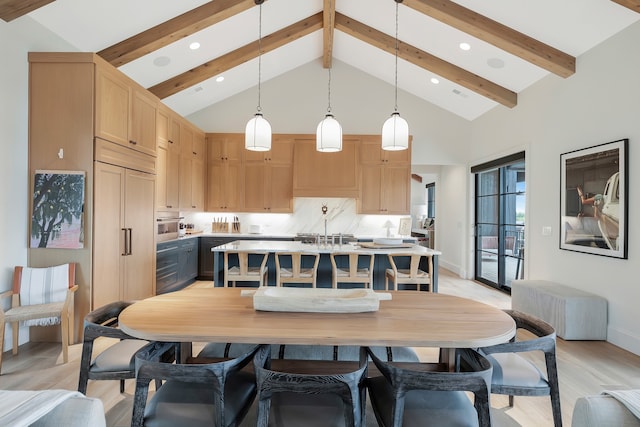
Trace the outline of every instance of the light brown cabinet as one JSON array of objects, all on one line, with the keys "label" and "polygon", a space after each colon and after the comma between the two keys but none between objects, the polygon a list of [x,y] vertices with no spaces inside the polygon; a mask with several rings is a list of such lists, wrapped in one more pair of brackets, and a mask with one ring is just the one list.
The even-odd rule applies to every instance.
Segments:
[{"label": "light brown cabinet", "polygon": [[157,167],[156,190],[156,210],[175,210],[179,209],[179,189],[180,147],[179,143],[180,127],[179,121],[174,117],[174,113],[165,108],[158,108],[157,129]]},{"label": "light brown cabinet", "polygon": [[363,137],[361,141],[360,156],[361,169],[360,184],[360,196],[357,203],[358,213],[367,214],[395,214],[399,215],[410,214],[410,179],[411,167],[410,162],[411,150],[393,151],[381,150],[380,137]]},{"label": "light brown cabinet", "polygon": [[[80,336],[84,316],[91,310],[112,301],[144,298],[153,295],[155,287],[155,184],[156,106],[159,100],[147,92],[136,98],[130,90],[137,86],[96,54],[84,53],[30,52],[29,57],[29,176],[37,169],[85,171],[85,204],[82,216],[83,248],[72,250],[59,248],[29,249],[29,264],[37,267],[69,262],[77,262],[76,281],[79,287],[75,300],[75,329]],[[147,143],[129,144],[129,132],[153,136],[152,148],[145,150]],[[148,101],[148,105],[130,110],[133,99]],[[122,256],[128,250],[132,255]],[[58,339],[55,333],[49,339]]]},{"label": "light brown cabinet", "polygon": [[293,159],[294,139],[273,139],[271,150],[266,152],[245,151],[243,165],[244,173],[243,210],[249,212],[293,213]]},{"label": "light brown cabinet", "polygon": [[99,196],[95,198],[94,256],[97,261],[94,264],[94,282],[93,305],[99,307],[111,302],[121,300],[134,300],[148,298],[154,294],[155,261],[155,249],[147,242],[153,242],[155,237],[154,222],[154,197],[155,175],[95,161],[95,192]]},{"label": "light brown cabinet", "polygon": [[207,195],[206,199],[207,211],[216,212],[242,212],[242,193],[244,184],[242,158],[244,147],[244,134],[208,134],[207,139]]},{"label": "light brown cabinet", "polygon": [[181,210],[204,210],[204,164],[204,133],[195,129],[189,124],[182,122],[180,129],[180,144],[181,148],[179,182],[179,205]]},{"label": "light brown cabinet", "polygon": [[359,194],[359,159],[358,155],[359,139],[343,137],[343,146],[342,151],[333,153],[325,153],[316,151],[316,143],[315,138],[300,138],[295,140],[293,180],[293,197],[344,197],[357,198]]},{"label": "light brown cabinet", "polygon": [[96,66],[95,89],[96,98],[95,113],[95,136],[150,155],[156,155],[156,141],[157,99],[116,70],[103,66]]}]

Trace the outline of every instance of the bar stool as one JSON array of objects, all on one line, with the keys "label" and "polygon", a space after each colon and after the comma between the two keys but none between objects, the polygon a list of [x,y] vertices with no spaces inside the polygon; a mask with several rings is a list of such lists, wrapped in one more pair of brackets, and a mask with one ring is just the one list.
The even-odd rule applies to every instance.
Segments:
[{"label": "bar stool", "polygon": [[[352,252],[335,252],[330,254],[330,259],[332,266],[332,287],[337,288],[339,283],[352,283],[363,284],[365,288],[373,288],[373,279],[374,261],[375,255],[372,253],[360,252],[356,253]],[[368,267],[363,268],[359,268],[360,258],[368,258]],[[340,262],[340,267],[337,266]],[[344,264],[346,261],[346,267]]]},{"label": "bar stool", "polygon": [[[224,287],[228,287],[230,281],[235,288],[237,282],[258,282],[260,287],[268,285],[268,269],[266,265],[268,256],[268,252],[258,251],[225,251],[224,256]],[[239,264],[230,266],[230,255],[234,255],[232,262],[236,256]],[[254,260],[257,257],[262,257],[259,265],[250,265],[250,261]]]},{"label": "bar stool", "polygon": [[[311,283],[313,289],[316,286],[317,271],[320,257],[320,253],[302,252],[275,252],[276,270],[276,286],[279,287],[284,283]],[[282,266],[283,259],[289,266]],[[312,260],[313,260],[313,267],[308,267]],[[304,263],[307,267],[303,267]]]},{"label": "bar stool", "polygon": [[[398,291],[398,284],[415,284],[417,292],[421,290],[421,284],[427,284],[427,290],[431,290],[431,276],[430,274],[433,270],[433,262],[432,255],[424,255],[409,253],[394,253],[388,255],[391,268],[385,270],[385,290],[388,290],[388,282],[392,279],[394,290]],[[429,273],[419,269],[419,265],[422,257],[427,257]],[[402,260],[409,260],[409,268],[397,268],[397,261]]]}]

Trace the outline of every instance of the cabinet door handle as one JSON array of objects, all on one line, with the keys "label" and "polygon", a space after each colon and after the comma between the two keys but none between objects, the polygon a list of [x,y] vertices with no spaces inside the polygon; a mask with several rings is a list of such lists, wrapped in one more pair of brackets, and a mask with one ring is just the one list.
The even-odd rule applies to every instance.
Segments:
[{"label": "cabinet door handle", "polygon": [[129,247],[127,255],[132,255],[132,228],[128,228],[128,247]]},{"label": "cabinet door handle", "polygon": [[129,144],[136,145],[137,145],[137,142],[133,140],[128,141],[131,143]]},{"label": "cabinet door handle", "polygon": [[127,230],[129,229],[124,228],[120,229],[123,231],[124,235],[124,242],[123,240],[124,245],[124,249],[123,253],[121,253],[122,256],[126,256],[127,255],[128,241],[128,237]]}]

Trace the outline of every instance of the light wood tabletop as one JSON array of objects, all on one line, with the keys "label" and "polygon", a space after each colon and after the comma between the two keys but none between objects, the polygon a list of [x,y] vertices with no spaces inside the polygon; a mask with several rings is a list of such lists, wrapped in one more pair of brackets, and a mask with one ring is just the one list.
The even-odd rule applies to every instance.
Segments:
[{"label": "light wood tabletop", "polygon": [[164,294],[136,302],[124,310],[119,317],[119,325],[126,333],[142,339],[172,342],[218,342],[284,344],[385,346],[460,348],[487,346],[508,341],[515,333],[515,324],[511,317],[497,308],[471,300],[444,294],[409,291],[389,292],[392,300],[381,300],[379,311],[360,313],[303,313],[255,311],[252,297],[241,297],[241,288],[195,288]]}]

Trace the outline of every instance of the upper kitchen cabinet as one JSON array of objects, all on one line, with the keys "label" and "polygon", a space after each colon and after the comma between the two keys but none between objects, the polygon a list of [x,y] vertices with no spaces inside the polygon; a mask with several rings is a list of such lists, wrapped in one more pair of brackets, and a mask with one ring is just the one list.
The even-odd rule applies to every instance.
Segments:
[{"label": "upper kitchen cabinet", "polygon": [[245,151],[243,164],[244,176],[244,189],[243,210],[249,212],[288,213],[293,213],[293,161],[294,139],[274,135],[271,150],[265,152]]},{"label": "upper kitchen cabinet", "polygon": [[179,191],[179,205],[181,210],[204,210],[204,160],[205,134],[185,121],[182,121],[180,129],[180,140],[181,152],[180,156]]},{"label": "upper kitchen cabinet", "polygon": [[364,136],[361,141],[360,154],[361,169],[360,174],[360,196],[357,203],[358,214],[392,214],[399,215],[410,214],[410,205],[411,143],[408,150],[394,151],[381,150],[380,136]]},{"label": "upper kitchen cabinet", "polygon": [[179,196],[180,144],[180,124],[179,119],[176,114],[162,104],[160,104],[158,109],[157,120],[157,168],[156,191],[156,210],[179,210]]},{"label": "upper kitchen cabinet", "polygon": [[244,134],[207,134],[206,142],[207,148],[206,210],[213,212],[235,212],[242,211],[242,204],[243,174],[242,160],[244,148]]},{"label": "upper kitchen cabinet", "polygon": [[302,138],[296,139],[294,151],[293,196],[298,197],[340,197],[357,198],[359,194],[359,159],[358,154],[359,138],[343,137],[343,146],[342,151],[333,153],[317,152],[315,138]]},{"label": "upper kitchen cabinet", "polygon": [[96,64],[96,72],[95,133],[96,137],[122,145],[143,153],[151,155],[156,155],[156,127],[158,99],[115,69]]}]

